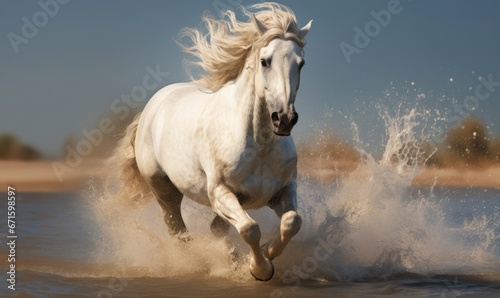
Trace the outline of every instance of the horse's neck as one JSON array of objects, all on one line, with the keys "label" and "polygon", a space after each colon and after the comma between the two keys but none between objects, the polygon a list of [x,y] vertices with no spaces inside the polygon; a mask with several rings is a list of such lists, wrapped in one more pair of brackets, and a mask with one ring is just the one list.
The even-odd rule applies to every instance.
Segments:
[{"label": "horse's neck", "polygon": [[235,93],[237,97],[238,110],[241,112],[241,119],[245,122],[245,126],[247,130],[247,135],[252,136],[255,141],[260,144],[270,144],[278,138],[274,135],[271,124],[271,117],[266,103],[264,99],[261,99],[256,96],[254,80],[255,72],[251,69],[245,68],[235,83]]}]

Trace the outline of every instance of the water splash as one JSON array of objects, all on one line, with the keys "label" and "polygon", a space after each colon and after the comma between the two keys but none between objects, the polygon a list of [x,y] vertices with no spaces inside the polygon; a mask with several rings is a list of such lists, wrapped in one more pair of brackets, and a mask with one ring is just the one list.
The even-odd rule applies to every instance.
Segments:
[{"label": "water splash", "polygon": [[[298,237],[303,244],[316,242],[321,239],[327,242],[330,248],[328,260],[320,262],[316,259],[317,269],[306,274],[307,278],[350,281],[385,278],[401,274],[431,275],[440,272],[459,274],[465,268],[481,268],[490,267],[492,263],[498,264],[498,258],[494,252],[499,238],[496,234],[494,224],[498,215],[489,218],[485,215],[479,215],[457,227],[449,224],[439,199],[434,196],[433,187],[411,193],[411,180],[421,172],[421,167],[433,152],[426,152],[424,140],[430,135],[422,123],[426,123],[431,114],[411,109],[402,115],[399,108],[394,116],[381,108],[379,112],[385,123],[387,139],[382,157],[379,161],[363,150],[359,149],[365,158],[356,171],[338,185],[322,185],[309,181],[301,181],[300,196],[302,200],[300,207],[305,218],[304,226],[308,227]],[[283,265],[292,263],[291,272],[307,271],[311,266],[305,263],[293,262],[292,259],[304,260],[308,257],[314,256],[314,246],[292,252],[293,257],[282,261]],[[353,129],[358,145],[363,143],[357,137],[355,124]]]},{"label": "water splash", "polygon": [[[488,266],[499,261],[494,251],[498,241],[493,224],[499,217],[478,216],[457,227],[446,222],[445,210],[433,193],[433,188],[415,191],[410,189],[412,179],[420,172],[420,166],[429,155],[424,155],[421,140],[429,136],[422,124],[427,121],[428,113],[410,109],[403,113],[400,109],[393,115],[382,109],[378,110],[385,123],[387,138],[382,158],[378,160],[363,150],[361,140],[357,137],[359,151],[365,157],[357,170],[341,182],[326,184],[303,178],[299,181],[299,206],[303,219],[303,227],[282,256],[275,260],[276,274],[283,282],[290,283],[305,279],[355,281],[388,278],[402,273],[426,275],[442,272],[457,274],[464,268]],[[121,203],[121,198],[96,192],[91,195],[95,219],[101,230],[102,235],[97,242],[96,263],[109,264],[109,274],[127,277],[145,276],[162,277],[195,275],[219,277],[243,281],[251,279],[248,269],[248,248],[233,230],[228,239],[218,239],[211,235],[209,225],[214,215],[210,209],[185,200],[182,207],[183,216],[194,240],[187,244],[180,243],[170,237],[163,222],[156,202],[131,207]],[[279,220],[269,209],[250,213],[261,225],[266,240],[270,238]],[[356,137],[356,124],[352,126]]]},{"label": "water splash", "polygon": [[[235,254],[236,246],[224,239],[218,239],[211,235],[208,228],[211,218],[211,212],[208,208],[190,203],[194,206],[183,206],[185,217],[191,217],[187,220],[193,240],[186,244],[179,241],[169,236],[165,223],[163,222],[159,206],[155,201],[143,205],[139,204],[128,206],[112,195],[103,196],[96,193],[93,203],[94,216],[101,230],[101,235],[96,244],[99,250],[96,255],[96,263],[109,265],[109,275],[118,275],[124,277],[166,277],[195,275],[200,276],[224,277],[236,280],[247,279],[246,271],[241,269],[239,265],[249,260],[236,260]],[[206,229],[198,228],[202,223],[208,223]]]}]

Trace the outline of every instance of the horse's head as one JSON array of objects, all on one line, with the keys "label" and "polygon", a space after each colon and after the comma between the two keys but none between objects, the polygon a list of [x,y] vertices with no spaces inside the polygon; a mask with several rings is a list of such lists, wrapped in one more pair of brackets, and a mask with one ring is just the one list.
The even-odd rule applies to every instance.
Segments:
[{"label": "horse's head", "polygon": [[[294,104],[300,81],[300,75],[301,69],[304,65],[303,51],[293,39],[274,38],[265,46],[261,48],[258,54],[258,61],[257,72],[255,82],[256,93],[259,98],[266,101],[271,118],[275,135],[286,136],[290,135],[292,129],[298,120],[298,113],[295,111]],[[302,40],[309,31],[312,23],[310,22],[299,31],[298,37]],[[254,16],[253,21],[263,35],[266,32],[267,28]]]}]

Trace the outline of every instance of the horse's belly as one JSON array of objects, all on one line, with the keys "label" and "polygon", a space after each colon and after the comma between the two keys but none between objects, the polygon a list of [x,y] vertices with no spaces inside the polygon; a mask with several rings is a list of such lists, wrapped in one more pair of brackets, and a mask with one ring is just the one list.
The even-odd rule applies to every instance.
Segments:
[{"label": "horse's belly", "polygon": [[179,164],[179,165],[171,160],[169,165],[164,168],[165,172],[169,177],[172,182],[183,195],[196,202],[203,205],[210,206],[210,202],[208,197],[207,188],[207,182],[206,177],[199,169],[195,168],[188,168]]}]

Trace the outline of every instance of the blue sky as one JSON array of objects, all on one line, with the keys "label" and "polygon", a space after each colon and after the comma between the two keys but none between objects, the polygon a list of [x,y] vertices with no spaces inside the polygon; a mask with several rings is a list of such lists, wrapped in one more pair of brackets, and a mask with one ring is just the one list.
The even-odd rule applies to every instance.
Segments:
[{"label": "blue sky", "polygon": [[[358,125],[361,137],[375,152],[381,147],[385,127],[374,106],[392,111],[399,105],[437,110],[448,118],[464,115],[456,106],[466,103],[475,107],[471,114],[484,120],[492,134],[500,135],[500,87],[494,86],[487,99],[475,102],[464,100],[472,95],[481,83],[478,77],[500,83],[500,2],[492,0],[474,1],[429,0],[415,1],[375,0],[347,1],[281,1],[295,11],[301,26],[314,18],[313,27],[307,38],[306,57],[297,104],[300,120],[294,133],[299,141],[320,133],[318,127],[329,128],[350,139],[351,118]],[[148,92],[148,98],[162,86],[188,79],[184,69],[183,54],[174,40],[182,27],[198,27],[204,10],[218,16],[220,7],[232,7],[236,4],[248,5],[258,1],[225,0],[207,1],[97,1],[61,0],[56,12],[44,19],[42,6],[36,1],[4,1],[0,1],[0,88],[1,92],[0,133],[15,133],[22,141],[38,148],[46,155],[59,156],[64,139],[71,133],[81,134],[82,129],[90,129],[100,119],[112,112],[112,103],[123,95],[130,94],[135,86],[141,85],[148,66],[168,73],[155,90]],[[365,29],[372,30],[370,40],[351,55],[349,64],[340,46],[343,42],[355,47],[356,27],[366,34]],[[398,13],[390,13],[391,19],[385,26],[373,24],[376,20],[371,12],[389,11],[388,5],[397,7]],[[36,33],[22,31],[26,20],[31,23],[37,22]],[[50,4],[53,12],[55,0],[40,0]],[[24,38],[23,42],[13,42],[13,36]],[[416,94],[425,94],[425,98],[416,99]],[[445,127],[454,123],[444,121],[441,125]]]}]

